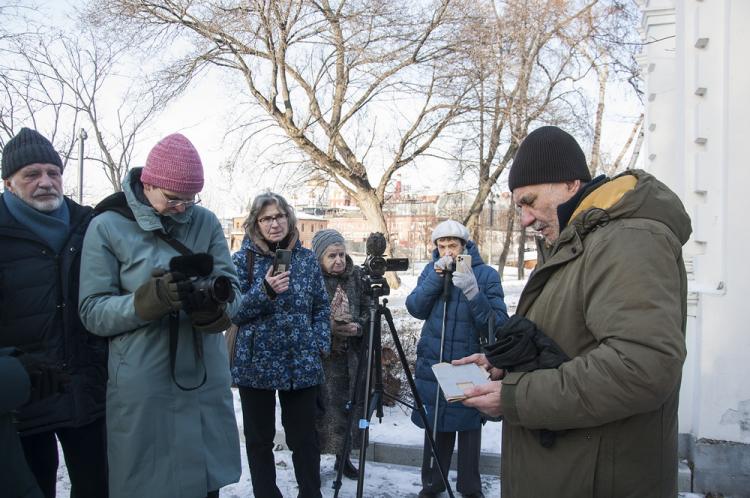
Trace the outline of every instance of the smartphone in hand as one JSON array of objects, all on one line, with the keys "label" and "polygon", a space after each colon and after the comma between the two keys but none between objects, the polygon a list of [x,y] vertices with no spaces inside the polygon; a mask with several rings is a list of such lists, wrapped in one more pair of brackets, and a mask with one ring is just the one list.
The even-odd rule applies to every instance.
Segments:
[{"label": "smartphone in hand", "polygon": [[456,256],[455,271],[461,273],[468,273],[471,269],[471,255],[465,254],[460,254]]},{"label": "smartphone in hand", "polygon": [[292,250],[282,249],[277,249],[274,254],[272,275],[274,276],[289,270],[292,254]]}]

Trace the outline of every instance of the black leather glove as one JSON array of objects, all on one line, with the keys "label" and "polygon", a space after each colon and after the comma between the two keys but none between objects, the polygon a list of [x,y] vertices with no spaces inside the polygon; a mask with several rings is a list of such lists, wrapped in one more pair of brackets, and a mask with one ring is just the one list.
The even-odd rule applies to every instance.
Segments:
[{"label": "black leather glove", "polygon": [[514,315],[504,324],[495,331],[496,343],[484,348],[487,359],[494,367],[504,369],[510,372],[527,372],[542,369],[556,368],[561,364],[570,360],[558,345],[538,328],[535,323],[520,315]]},{"label": "black leather glove", "polygon": [[150,321],[159,319],[169,312],[180,310],[183,306],[183,300],[192,289],[192,284],[185,275],[177,272],[167,272],[162,269],[155,269],[152,273],[152,278],[140,286],[134,293],[134,304],[136,315],[143,320]]},{"label": "black leather glove", "polygon": [[31,354],[18,350],[14,355],[22,365],[26,371],[29,377],[31,385],[31,390],[30,397],[28,402],[35,402],[64,391],[64,386],[70,382],[70,376],[55,365],[51,363],[44,358],[35,354]]}]

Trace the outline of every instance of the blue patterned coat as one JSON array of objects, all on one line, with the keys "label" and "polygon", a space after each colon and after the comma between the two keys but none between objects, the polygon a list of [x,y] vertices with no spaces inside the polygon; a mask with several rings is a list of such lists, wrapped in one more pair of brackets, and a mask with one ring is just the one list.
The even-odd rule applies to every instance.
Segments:
[{"label": "blue patterned coat", "polygon": [[[239,251],[232,255],[239,276],[241,293],[240,310],[232,320],[239,326],[232,375],[236,385],[260,389],[293,390],[323,384],[324,378],[321,355],[330,353],[330,306],[322,274],[314,253],[304,247],[297,241],[292,250],[290,289],[271,299],[263,287],[263,280],[273,260],[272,254],[265,253],[246,236]],[[252,281],[248,283],[247,250],[254,252],[254,260]]]},{"label": "blue patterned coat", "polygon": [[[443,360],[447,362],[479,352],[479,331],[487,329],[489,313],[494,313],[496,327],[508,319],[504,296],[498,272],[484,263],[473,241],[468,241],[465,252],[472,256],[472,268],[478,283],[480,293],[469,302],[460,290],[453,285],[448,301]],[[430,425],[433,423],[437,385],[431,368],[438,360],[440,353],[440,344],[444,303],[442,296],[443,278],[435,272],[433,264],[440,257],[435,249],[432,262],[426,265],[418,280],[417,286],[407,298],[406,306],[410,314],[416,318],[425,320],[417,348],[415,379],[418,391],[426,408]],[[481,414],[475,409],[467,407],[460,403],[447,404],[441,392],[439,399],[438,431],[445,432],[473,430],[481,427]],[[413,411],[412,422],[423,428],[421,418]]]}]

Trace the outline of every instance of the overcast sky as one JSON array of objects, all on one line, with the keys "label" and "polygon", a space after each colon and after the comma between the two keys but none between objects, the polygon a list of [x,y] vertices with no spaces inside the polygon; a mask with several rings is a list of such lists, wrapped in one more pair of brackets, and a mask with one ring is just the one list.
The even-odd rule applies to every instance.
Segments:
[{"label": "overcast sky", "polygon": [[[267,188],[289,194],[284,188],[288,181],[288,175],[265,171],[263,165],[270,155],[281,155],[284,148],[272,146],[285,139],[278,130],[257,137],[242,161],[244,168],[228,181],[219,166],[233,156],[236,148],[236,137],[225,138],[225,132],[240,112],[254,112],[247,107],[238,106],[235,96],[239,84],[236,79],[228,80],[216,72],[209,72],[157,117],[149,128],[140,134],[133,162],[135,166],[143,165],[149,150],[161,138],[173,132],[183,133],[194,143],[203,160],[206,178],[206,186],[202,195],[205,205],[222,217],[239,216],[254,195]],[[603,133],[602,148],[604,153],[615,156],[626,139],[641,108],[629,89],[612,85],[609,89],[606,118]],[[431,158],[423,158],[414,165],[401,169],[401,182],[417,191],[441,191],[457,188],[472,188],[471,184],[457,184],[455,171],[452,166]],[[84,203],[92,204],[110,192],[111,188],[95,163],[87,163],[85,167]],[[71,5],[82,5],[81,1],[63,2],[41,1],[45,19],[56,18],[59,25],[66,25],[65,17]],[[78,185],[77,164],[71,164],[65,173],[66,187]],[[122,69],[126,77],[137,77],[144,69],[146,64],[132,64]],[[91,139],[86,142],[87,147],[95,145]],[[372,175],[371,181],[376,181],[378,173]],[[582,144],[585,152],[589,154],[588,146]],[[385,126],[381,120],[376,126]],[[498,191],[505,189],[499,185]]]}]

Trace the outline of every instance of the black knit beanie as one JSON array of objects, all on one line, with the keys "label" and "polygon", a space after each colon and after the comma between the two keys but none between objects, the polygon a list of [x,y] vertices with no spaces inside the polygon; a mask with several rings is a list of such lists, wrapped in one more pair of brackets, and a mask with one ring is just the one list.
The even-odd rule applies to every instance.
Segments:
[{"label": "black knit beanie", "polygon": [[22,128],[20,132],[7,142],[2,153],[2,179],[4,180],[10,177],[17,171],[27,165],[37,163],[57,165],[63,171],[63,165],[60,157],[49,140],[36,131],[28,128]]},{"label": "black knit beanie", "polygon": [[555,183],[579,179],[588,183],[591,178],[587,165],[585,156],[579,145],[571,135],[556,126],[544,126],[533,131],[522,142],[514,158],[509,175],[508,184],[511,192],[518,187],[546,183]]}]

